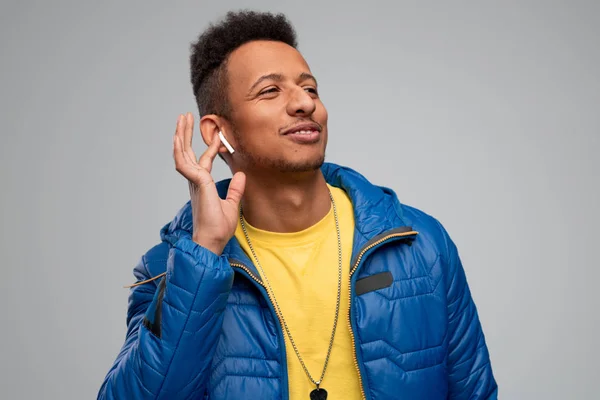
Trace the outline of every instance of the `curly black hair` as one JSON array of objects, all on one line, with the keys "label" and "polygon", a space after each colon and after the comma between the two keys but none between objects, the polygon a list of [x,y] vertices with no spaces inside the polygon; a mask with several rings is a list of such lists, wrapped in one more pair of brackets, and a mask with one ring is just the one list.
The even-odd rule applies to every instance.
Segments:
[{"label": "curly black hair", "polygon": [[243,44],[255,40],[269,40],[283,42],[297,49],[297,42],[295,30],[285,15],[245,10],[228,12],[223,20],[216,24],[211,24],[199,37],[197,41],[191,44],[190,67],[192,87],[200,115],[215,114],[228,118],[231,112],[227,95],[227,72],[226,67],[228,55]]}]

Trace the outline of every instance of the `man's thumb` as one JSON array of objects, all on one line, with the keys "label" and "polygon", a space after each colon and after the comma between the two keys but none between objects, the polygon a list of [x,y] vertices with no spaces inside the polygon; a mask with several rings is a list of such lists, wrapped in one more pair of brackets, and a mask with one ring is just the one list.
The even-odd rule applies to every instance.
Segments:
[{"label": "man's thumb", "polygon": [[226,200],[233,204],[236,208],[238,207],[244,192],[246,180],[246,175],[242,172],[238,172],[234,174],[234,175],[229,185]]}]

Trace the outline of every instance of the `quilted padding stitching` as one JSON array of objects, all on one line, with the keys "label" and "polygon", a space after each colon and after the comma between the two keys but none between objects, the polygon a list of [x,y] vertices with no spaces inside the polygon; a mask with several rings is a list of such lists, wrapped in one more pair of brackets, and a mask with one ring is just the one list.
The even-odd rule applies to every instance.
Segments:
[{"label": "quilted padding stitching", "polygon": [[470,378],[475,374],[478,372],[479,372],[489,365],[490,365],[490,361],[488,359],[488,361],[470,373],[465,377],[460,380],[455,382],[455,385],[458,385],[464,381]]},{"label": "quilted padding stitching", "polygon": [[[211,318],[218,318],[223,312],[223,310],[216,310],[215,312],[211,314]],[[196,335],[198,332],[203,326],[202,324],[202,327],[197,331],[191,331],[184,328],[183,332],[192,335]]]},{"label": "quilted padding stitching", "polygon": [[[424,349],[408,352],[403,352],[399,350],[394,346],[385,340],[383,339],[373,341],[368,343],[379,342],[383,342],[398,353],[404,355],[412,354],[433,349],[443,347],[443,343],[439,345],[434,346]],[[376,358],[372,360],[364,361],[366,363],[382,359],[388,359],[396,365],[405,372],[411,372],[433,367],[438,365],[443,364],[443,360],[440,362],[433,365],[421,368],[411,369],[406,369],[402,367],[389,357],[389,353],[388,355],[381,357]]]},{"label": "quilted padding stitching", "polygon": [[150,369],[158,374],[164,378],[165,376],[165,375],[150,365],[145,359],[143,355],[143,352],[138,352],[141,361]]},{"label": "quilted padding stitching", "polygon": [[453,368],[456,369],[466,363],[471,361],[474,357],[476,357],[480,349],[483,349],[481,348],[485,347],[485,342],[481,342],[478,347],[474,350],[473,354],[465,360],[464,360],[457,364],[453,365]]},{"label": "quilted padding stitching", "polygon": [[441,347],[443,347],[444,343],[443,343],[422,349],[411,351],[405,352],[398,349],[395,346],[388,342],[384,339],[377,339],[362,344],[362,346],[378,342],[382,342],[386,344],[401,354],[406,355],[417,353]]},{"label": "quilted padding stitching", "polygon": [[222,384],[225,378],[232,377],[255,378],[258,379],[271,379],[269,380],[276,379],[280,379],[280,376],[275,376],[271,377],[265,376],[258,376],[239,374],[226,374],[222,377],[221,377],[213,387],[213,391],[217,391],[216,390],[220,384]]},{"label": "quilted padding stitching", "polygon": [[279,364],[279,360],[277,359],[270,359],[258,357],[246,356],[225,356],[215,364],[212,368],[214,372],[225,360],[230,359],[243,359],[254,360],[267,361],[271,361],[275,362]]},{"label": "quilted padding stitching", "polygon": [[430,278],[429,274],[425,274],[420,276],[403,278],[393,280],[393,283],[400,282],[408,281],[412,280],[423,279],[427,278],[428,279]]},{"label": "quilted padding stitching", "polygon": [[439,281],[435,285],[433,284],[432,275],[433,268],[441,261],[441,256],[438,252],[435,259],[429,268],[427,276],[429,277],[429,281],[432,292],[434,292],[438,285],[440,280],[442,280],[440,277]]},{"label": "quilted padding stitching", "polygon": [[393,298],[386,295],[380,291],[376,291],[370,292],[378,295],[382,297],[383,297],[389,301],[403,300],[417,297],[431,295],[435,295],[434,291],[435,292],[441,281],[440,279],[436,285],[436,286],[431,289],[431,291],[414,295],[409,296],[397,297]]},{"label": "quilted padding stitching", "polygon": [[443,361],[439,363],[432,365],[420,368],[410,370],[406,370],[403,368],[395,361],[389,357],[387,356],[383,356],[385,357],[380,357],[376,359],[364,362],[365,364],[370,363],[381,360],[387,360],[389,361],[400,369],[403,373],[408,374],[413,372],[417,372],[423,370],[437,367],[442,365]]},{"label": "quilted padding stitching", "polygon": [[[165,298],[163,301],[169,308],[170,308],[185,316],[189,314],[188,313],[181,310],[176,307],[168,302]],[[189,310],[190,313],[193,313],[193,310]]]},{"label": "quilted padding stitching", "polygon": [[[221,292],[215,298],[211,304],[203,310],[199,311],[192,309],[189,310],[190,313],[196,315],[200,315],[200,316],[208,309],[217,301],[218,301],[223,294],[228,294],[225,292]],[[185,312],[181,310],[172,304],[170,303],[165,299],[162,301],[171,308],[183,315],[187,315],[188,313],[187,311]]]},{"label": "quilted padding stitching", "polygon": [[409,299],[424,296],[432,295],[433,293],[434,292],[421,293],[414,295],[392,298],[378,291],[371,292],[382,297],[388,300],[389,301],[395,301]]},{"label": "quilted padding stitching", "polygon": [[[196,381],[198,377],[196,377],[196,379],[190,379],[190,381],[183,387],[179,390],[177,391],[177,395],[178,395],[183,392],[185,392],[188,388],[190,386],[195,383],[196,383]],[[200,376],[200,380],[202,379]]]},{"label": "quilted padding stitching", "polygon": [[[135,368],[131,368],[131,371],[132,369],[134,375],[138,381],[139,382],[139,386],[152,396],[154,397],[156,395],[151,391],[144,385],[143,381],[139,376]],[[116,397],[114,398],[119,398],[117,397]]]},{"label": "quilted padding stitching", "polygon": [[[454,313],[455,314],[453,319],[449,319],[449,324],[452,324],[455,320],[456,318],[460,318],[467,309],[470,309],[471,317],[470,315],[469,326],[472,324],[474,319],[478,318],[478,315],[472,307],[471,303],[467,301],[465,305],[459,310]],[[464,296],[461,294],[459,297],[460,300],[464,300]],[[452,304],[455,304],[459,301],[456,301]],[[452,306],[448,306],[449,309]],[[465,288],[466,290],[466,285]]]},{"label": "quilted padding stitching", "polygon": [[[465,294],[467,290],[469,290],[467,285],[464,285],[461,292],[454,301],[447,305],[448,309],[452,308],[457,302],[465,300]],[[455,312],[455,314],[460,315],[468,306],[469,308],[469,301],[468,303],[467,301],[465,306],[459,310]]]},{"label": "quilted padding stitching", "polygon": [[195,294],[191,292],[180,286],[176,284],[171,280],[169,280],[169,284],[177,288],[190,295],[194,295]]},{"label": "quilted padding stitching", "polygon": [[244,303],[232,302],[228,301],[227,304],[227,305],[245,307],[250,307],[262,309],[268,309],[268,307],[265,307],[259,304]]}]

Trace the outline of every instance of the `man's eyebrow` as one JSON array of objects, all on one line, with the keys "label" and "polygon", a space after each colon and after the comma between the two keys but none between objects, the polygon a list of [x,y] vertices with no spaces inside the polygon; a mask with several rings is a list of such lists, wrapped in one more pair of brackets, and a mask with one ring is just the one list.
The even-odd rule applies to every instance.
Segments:
[{"label": "man's eyebrow", "polygon": [[[248,92],[249,95],[253,90],[261,83],[266,80],[283,81],[283,75],[279,73],[272,73],[265,75],[261,76],[251,87]],[[313,80],[317,85],[317,80],[313,75],[309,73],[304,72],[299,75],[299,80]]]},{"label": "man's eyebrow", "polygon": [[317,79],[311,74],[309,73],[304,72],[299,75],[300,80],[312,80],[318,85]]},{"label": "man's eyebrow", "polygon": [[280,81],[284,80],[282,74],[276,73],[272,73],[270,74],[264,75],[259,78],[251,87],[248,92],[248,94],[252,93],[253,90],[262,82],[266,80],[271,80]]}]

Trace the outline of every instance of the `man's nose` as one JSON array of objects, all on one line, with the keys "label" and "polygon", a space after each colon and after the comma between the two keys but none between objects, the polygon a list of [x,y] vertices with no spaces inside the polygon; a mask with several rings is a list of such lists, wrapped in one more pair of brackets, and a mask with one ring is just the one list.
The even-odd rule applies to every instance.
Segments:
[{"label": "man's nose", "polygon": [[290,99],[288,103],[287,110],[289,115],[295,116],[300,115],[311,115],[315,111],[316,105],[315,101],[307,91],[302,88],[295,88],[291,94]]}]

